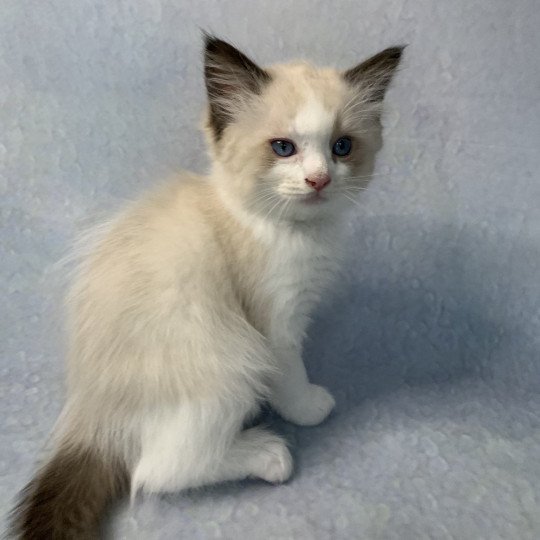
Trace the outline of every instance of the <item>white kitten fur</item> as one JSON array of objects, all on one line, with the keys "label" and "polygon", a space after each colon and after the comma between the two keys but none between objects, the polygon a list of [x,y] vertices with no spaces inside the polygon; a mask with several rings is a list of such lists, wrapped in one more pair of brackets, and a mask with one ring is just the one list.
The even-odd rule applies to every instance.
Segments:
[{"label": "white kitten fur", "polygon": [[[380,109],[384,91],[399,61],[400,49],[389,49],[347,72],[301,64],[282,65],[262,70],[225,42],[207,38],[205,73],[210,105],[207,130],[214,165],[208,178],[185,174],[123,211],[81,264],[67,303],[69,313],[68,398],[57,432],[57,445],[77,456],[89,448],[104,463],[122,463],[131,482],[132,498],[140,488],[147,492],[173,491],[225,480],[257,477],[272,482],[284,482],[292,472],[292,459],[284,439],[262,428],[242,429],[246,419],[254,416],[265,399],[287,420],[303,426],[317,425],[326,418],[336,403],[327,390],[309,382],[302,359],[302,342],[314,307],[337,271],[343,222],[354,199],[369,180],[381,141]],[[22,531],[32,520],[43,525],[43,513],[62,503],[61,495],[70,481],[54,461],[29,488],[29,496],[22,504]],[[275,156],[270,143],[274,139],[293,140],[297,152],[287,158]],[[345,136],[352,140],[351,154],[341,157],[332,150],[335,141]],[[322,192],[314,192],[310,178],[331,178]],[[113,492],[106,487],[89,495],[105,503]],[[57,536],[65,525],[52,524],[40,534]],[[100,505],[90,509],[87,526],[93,528]]]},{"label": "white kitten fur", "polygon": [[[350,207],[347,188],[362,185],[372,172],[375,153],[380,147],[379,101],[369,101],[369,92],[349,83],[335,70],[318,70],[304,63],[271,68],[272,81],[262,93],[246,97],[219,139],[210,124],[208,131],[214,155],[213,172],[207,179],[186,175],[123,214],[83,267],[68,303],[72,313],[72,342],[69,373],[72,419],[68,435],[123,456],[132,471],[132,494],[141,488],[150,492],[176,490],[224,480],[256,476],[275,483],[289,478],[293,464],[284,440],[258,427],[242,431],[243,422],[257,411],[259,402],[266,399],[284,418],[299,425],[314,426],[325,419],[336,403],[327,390],[309,382],[302,359],[302,345],[311,312],[336,273],[342,219]],[[324,192],[325,201],[310,205],[290,198],[311,196],[313,189],[303,180],[317,174],[329,174],[333,181]],[[267,140],[286,136],[296,144],[297,154],[285,160],[272,155]],[[336,159],[332,154],[332,140],[344,134],[353,137],[356,147],[349,159]],[[220,95],[220,106],[226,107],[226,91]]]}]

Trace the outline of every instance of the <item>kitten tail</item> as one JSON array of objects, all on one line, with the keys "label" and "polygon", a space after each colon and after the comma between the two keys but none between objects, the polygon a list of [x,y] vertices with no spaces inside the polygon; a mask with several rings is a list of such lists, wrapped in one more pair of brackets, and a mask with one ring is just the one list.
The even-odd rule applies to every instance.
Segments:
[{"label": "kitten tail", "polygon": [[12,513],[12,537],[24,540],[43,540],[47,539],[64,540],[94,540],[100,538],[100,522],[107,506],[115,499],[127,491],[128,476],[124,466],[119,460],[106,462],[95,450],[81,447],[68,446],[59,449],[22,491],[20,501]]}]

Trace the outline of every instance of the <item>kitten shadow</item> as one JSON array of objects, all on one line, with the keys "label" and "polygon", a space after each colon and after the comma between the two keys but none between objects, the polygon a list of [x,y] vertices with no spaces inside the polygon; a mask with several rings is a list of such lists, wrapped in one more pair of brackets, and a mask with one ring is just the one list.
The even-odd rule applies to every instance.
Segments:
[{"label": "kitten shadow", "polygon": [[[534,312],[534,265],[539,256],[537,247],[499,233],[486,242],[486,232],[474,227],[467,229],[448,224],[427,227],[411,218],[390,218],[390,238],[378,243],[378,229],[389,231],[387,216],[384,221],[372,220],[360,230],[375,237],[367,261],[351,263],[350,273],[355,276],[332,300],[321,306],[313,321],[305,349],[306,365],[312,381],[326,386],[337,397],[337,411],[317,431],[316,435],[303,436],[299,428],[293,428],[300,437],[297,453],[301,455],[303,440],[310,445],[310,452],[325,451],[325,437],[335,437],[368,402],[388,398],[402,390],[415,389],[437,395],[463,383],[490,385],[503,396],[538,389],[540,366],[529,359],[538,356],[538,345],[526,315]],[[442,407],[433,407],[432,416],[448,418],[454,414],[453,409]],[[401,253],[388,247],[392,245],[400,246]],[[531,289],[530,297],[524,292]]]},{"label": "kitten shadow", "polygon": [[[524,384],[524,380],[512,379],[508,363],[517,361],[497,354],[510,338],[516,351],[525,351],[532,343],[520,320],[513,316],[512,309],[517,305],[519,314],[527,320],[527,313],[534,313],[534,298],[527,298],[527,287],[534,289],[535,261],[539,258],[538,248],[500,235],[487,244],[484,232],[473,227],[468,230],[451,225],[429,225],[429,233],[421,233],[424,225],[409,218],[394,218],[389,225],[387,216],[382,223],[372,220],[362,229],[366,235],[377,234],[377,228],[391,229],[391,240],[385,239],[385,247],[371,250],[368,262],[352,262],[349,274],[356,276],[316,313],[305,349],[305,360],[312,379],[346,398],[345,403],[353,407],[369,399],[392,392],[403,386],[447,385],[465,378],[477,378],[493,382],[503,377],[506,383]],[[391,244],[400,246],[401,252],[387,248]],[[533,378],[532,385],[537,387],[538,378]]]}]

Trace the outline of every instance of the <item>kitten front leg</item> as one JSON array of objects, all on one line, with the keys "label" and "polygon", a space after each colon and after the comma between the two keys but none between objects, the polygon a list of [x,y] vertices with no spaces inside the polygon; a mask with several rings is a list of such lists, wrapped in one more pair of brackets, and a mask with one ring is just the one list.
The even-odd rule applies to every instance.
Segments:
[{"label": "kitten front leg", "polygon": [[280,372],[273,381],[270,403],[275,410],[285,419],[295,424],[303,426],[312,426],[320,424],[330,413],[335,405],[335,401],[331,394],[323,387],[309,382],[305,367],[302,359],[300,346],[281,346],[273,349],[279,361]]}]

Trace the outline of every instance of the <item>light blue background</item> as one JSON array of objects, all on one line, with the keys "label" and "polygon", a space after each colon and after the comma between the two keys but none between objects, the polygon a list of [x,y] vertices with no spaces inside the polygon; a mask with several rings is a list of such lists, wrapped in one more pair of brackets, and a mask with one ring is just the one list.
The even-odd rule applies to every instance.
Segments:
[{"label": "light blue background", "polygon": [[540,539],[540,67],[540,6],[533,0],[501,1],[260,1],[111,0],[1,0],[0,5],[0,192],[1,196],[0,309],[0,498],[2,514],[29,475],[63,402],[63,342],[60,305],[66,279],[66,268],[56,265],[81,229],[179,168],[205,169],[207,163],[197,126],[204,101],[199,26],[232,40],[263,64],[302,56],[319,63],[348,67],[386,46],[408,42],[405,59],[387,100],[386,141],[374,183],[351,222],[350,260],[344,288],[320,309],[305,353],[314,380],[326,384],[338,398],[336,414],[320,428],[302,429],[267,419],[291,440],[298,470],[288,485],[276,487],[254,482],[139,502],[131,513],[124,507],[113,521],[114,538],[132,539],[475,539]]}]

